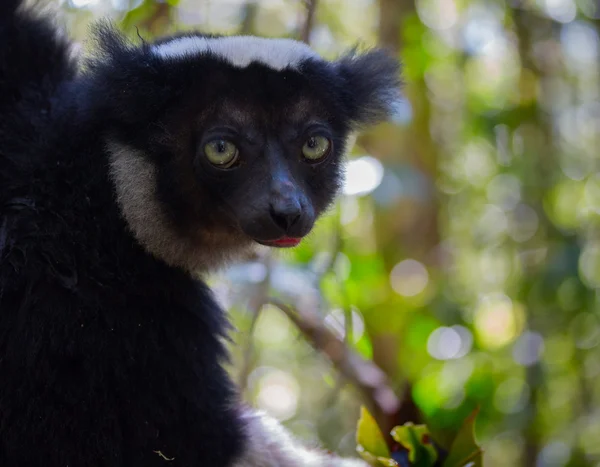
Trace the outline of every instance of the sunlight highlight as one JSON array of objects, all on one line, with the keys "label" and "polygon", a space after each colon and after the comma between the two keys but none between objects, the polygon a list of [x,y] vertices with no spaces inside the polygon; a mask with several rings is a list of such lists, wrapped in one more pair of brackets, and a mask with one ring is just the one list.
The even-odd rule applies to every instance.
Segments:
[{"label": "sunlight highlight", "polygon": [[475,311],[474,320],[474,326],[478,340],[481,346],[491,349],[500,348],[512,342],[521,331],[523,310],[519,305],[514,303],[510,298],[502,294],[495,294],[483,298]]},{"label": "sunlight highlight", "polygon": [[257,398],[257,406],[281,421],[286,420],[294,416],[297,410],[300,390],[296,379],[289,373],[273,369],[269,370],[261,378],[258,384],[259,390]]},{"label": "sunlight highlight", "polygon": [[343,193],[350,196],[363,196],[372,192],[380,185],[384,173],[384,169],[381,163],[375,158],[368,156],[364,156],[357,159],[349,161],[346,167],[346,171],[343,189]]}]

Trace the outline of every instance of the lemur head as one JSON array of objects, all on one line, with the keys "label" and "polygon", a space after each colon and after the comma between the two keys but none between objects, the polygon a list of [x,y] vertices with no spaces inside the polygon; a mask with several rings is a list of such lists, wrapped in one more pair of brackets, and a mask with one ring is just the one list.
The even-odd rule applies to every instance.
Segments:
[{"label": "lemur head", "polygon": [[380,49],[361,54],[352,53],[332,62],[324,60],[305,44],[287,39],[208,36],[193,34],[175,36],[136,46],[128,43],[110,27],[99,28],[100,54],[88,66],[95,108],[104,116],[107,146],[110,156],[111,173],[119,205],[131,231],[146,249],[169,264],[190,270],[214,268],[230,257],[256,243],[277,247],[296,246],[312,229],[316,219],[331,203],[341,183],[342,161],[349,135],[364,125],[386,119],[399,95],[399,64]]}]

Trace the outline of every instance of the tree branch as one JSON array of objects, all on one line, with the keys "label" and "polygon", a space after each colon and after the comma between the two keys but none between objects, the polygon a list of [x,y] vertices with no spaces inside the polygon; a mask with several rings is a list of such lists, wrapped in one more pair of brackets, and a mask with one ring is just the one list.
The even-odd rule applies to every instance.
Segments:
[{"label": "tree branch", "polygon": [[268,302],[279,309],[288,317],[314,349],[328,358],[339,373],[359,391],[382,428],[393,427],[393,421],[400,407],[400,402],[392,389],[384,372],[372,362],[363,358],[353,351],[328,328],[318,314],[311,311],[296,309],[275,298],[270,298]]},{"label": "tree branch", "polygon": [[307,44],[311,43],[310,42],[310,36],[314,26],[316,9],[317,9],[317,0],[305,0],[306,10],[306,15],[304,23],[301,34],[301,40]]}]

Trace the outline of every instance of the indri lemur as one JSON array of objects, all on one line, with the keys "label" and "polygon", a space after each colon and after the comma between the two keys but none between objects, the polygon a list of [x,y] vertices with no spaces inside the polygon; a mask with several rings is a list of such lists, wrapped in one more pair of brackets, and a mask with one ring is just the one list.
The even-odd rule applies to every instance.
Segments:
[{"label": "indri lemur", "polygon": [[274,421],[245,407],[223,368],[226,318],[205,284],[195,276],[225,264],[259,243],[276,247],[292,247],[310,232],[317,217],[330,205],[339,187],[346,141],[353,130],[386,118],[398,92],[398,64],[379,49],[326,62],[300,41],[187,34],[132,45],[108,24],[95,27],[96,55],[81,60],[48,18],[15,0],[0,0],[0,467],[292,467],[361,466],[362,461],[342,459],[302,447]]}]

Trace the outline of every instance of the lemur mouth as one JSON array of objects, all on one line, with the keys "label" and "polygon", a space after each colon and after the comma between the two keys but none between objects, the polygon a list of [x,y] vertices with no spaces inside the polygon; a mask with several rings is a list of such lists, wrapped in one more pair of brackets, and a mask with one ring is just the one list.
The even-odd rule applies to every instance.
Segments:
[{"label": "lemur mouth", "polygon": [[302,238],[288,237],[283,237],[276,240],[268,241],[260,241],[259,243],[267,246],[283,248],[289,248],[297,246],[302,240]]}]

